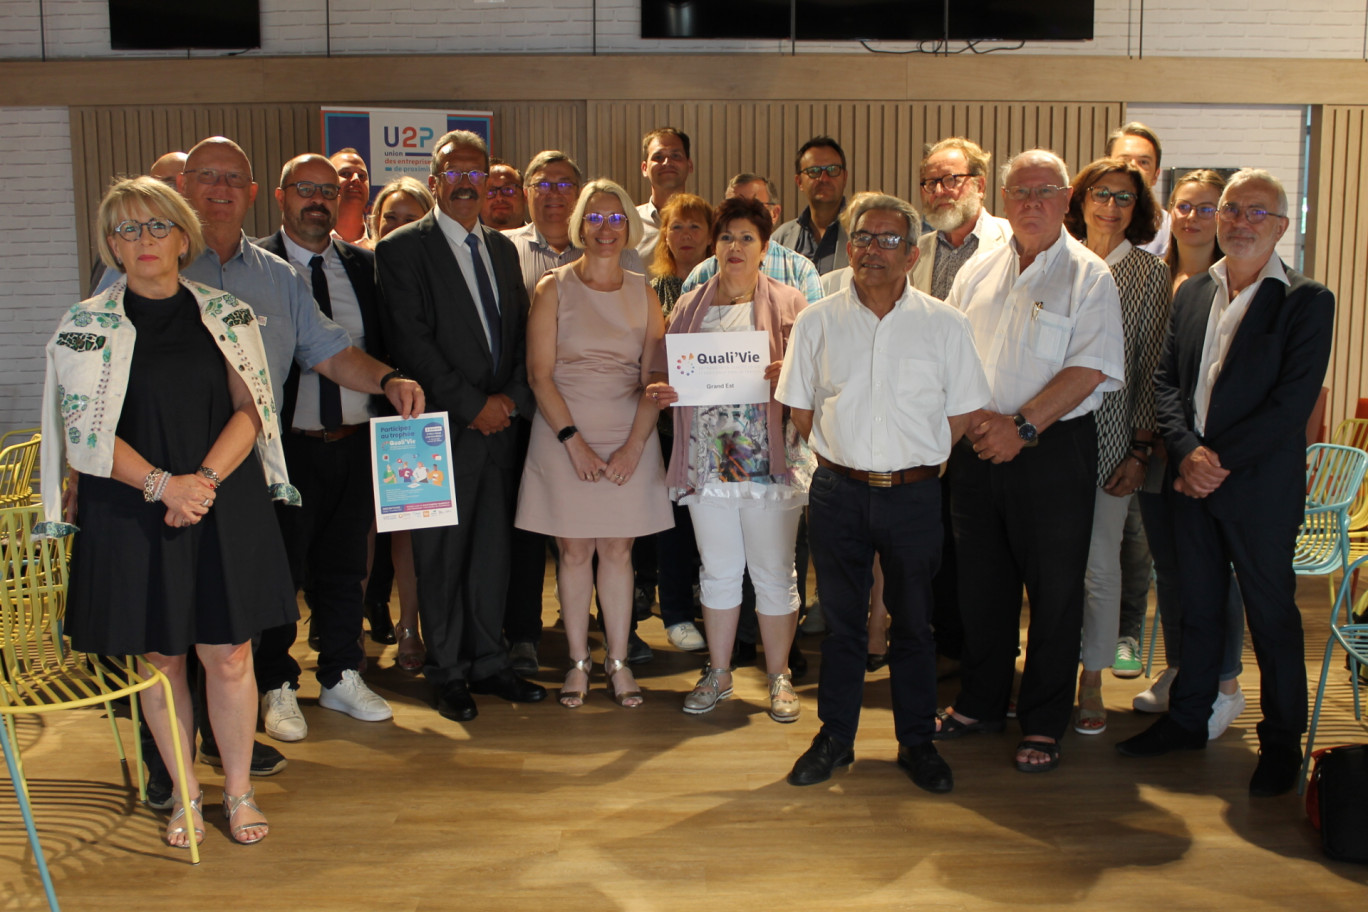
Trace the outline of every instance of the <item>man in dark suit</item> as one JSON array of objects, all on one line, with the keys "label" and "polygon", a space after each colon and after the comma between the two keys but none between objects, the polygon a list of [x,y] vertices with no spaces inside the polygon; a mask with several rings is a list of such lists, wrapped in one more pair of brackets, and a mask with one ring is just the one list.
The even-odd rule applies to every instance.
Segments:
[{"label": "man in dark suit", "polygon": [[[365,657],[360,642],[368,533],[373,517],[368,420],[383,408],[383,399],[342,387],[313,370],[302,370],[296,362],[285,380],[280,406],[284,448],[291,480],[301,492],[302,508],[278,510],[297,589],[302,587],[312,615],[312,629],[319,642],[320,705],[367,722],[392,719],[390,706],[367,687],[357,671]],[[337,220],[341,182],[336,168],[322,155],[304,154],[285,163],[275,197],[282,213],[282,229],[256,243],[285,260],[309,283],[317,305],[372,357],[386,360],[376,295],[373,253],[332,236]],[[258,686],[262,693],[262,716],[267,733],[280,740],[299,740],[307,735],[307,725],[295,698],[301,668],[288,651],[296,636],[296,624],[265,631],[256,655]]]},{"label": "man in dark suit", "polygon": [[517,456],[512,417],[531,414],[536,406],[525,374],[525,328],[528,300],[513,242],[479,223],[489,165],[488,150],[478,134],[452,130],[435,143],[429,181],[438,207],[420,220],[396,230],[377,245],[376,260],[388,345],[396,364],[423,384],[431,410],[448,412],[459,525],[413,531],[413,545],[427,658],[424,673],[436,690],[438,712],[456,721],[469,721],[478,714],[473,693],[491,693],[514,702],[533,702],[545,699],[546,689],[518,677],[511,669],[501,634],[508,581]]},{"label": "man in dark suit", "polygon": [[1172,512],[1182,588],[1182,666],[1171,691],[1169,712],[1146,731],[1117,745],[1125,756],[1153,756],[1177,749],[1203,749],[1207,742],[1207,720],[1217,692],[1230,565],[1234,565],[1261,674],[1260,758],[1250,783],[1252,796],[1277,796],[1295,787],[1301,759],[1300,738],[1306,727],[1307,692],[1302,629],[1291,562],[1304,507],[1305,428],[1325,375],[1333,337],[1334,296],[1322,285],[1285,267],[1273,250],[1288,226],[1286,195],[1280,183],[1267,172],[1245,168],[1232,177],[1221,197],[1217,237],[1226,256],[1207,273],[1187,280],[1175,297],[1168,335],[1155,382],[1159,423],[1169,452]]}]

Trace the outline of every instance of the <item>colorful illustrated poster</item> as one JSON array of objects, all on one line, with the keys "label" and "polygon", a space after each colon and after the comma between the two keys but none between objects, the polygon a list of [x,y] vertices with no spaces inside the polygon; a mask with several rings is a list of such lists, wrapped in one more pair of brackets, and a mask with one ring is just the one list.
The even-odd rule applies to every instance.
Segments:
[{"label": "colorful illustrated poster", "polygon": [[763,376],[769,364],[769,333],[762,331],[737,332],[683,333],[666,335],[669,383],[680,395],[676,405],[689,406],[727,405],[769,402],[771,384]]},{"label": "colorful illustrated poster", "polygon": [[455,493],[449,469],[451,462],[449,423],[447,412],[436,412],[409,419],[394,417],[372,419],[370,423],[374,500],[376,508],[377,532],[456,525],[458,521]]}]

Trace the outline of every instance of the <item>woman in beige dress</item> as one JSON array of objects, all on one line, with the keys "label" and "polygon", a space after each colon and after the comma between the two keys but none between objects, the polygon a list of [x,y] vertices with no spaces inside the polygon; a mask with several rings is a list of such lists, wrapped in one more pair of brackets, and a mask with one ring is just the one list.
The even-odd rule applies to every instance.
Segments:
[{"label": "woman in beige dress", "polygon": [[588,638],[591,595],[597,588],[607,642],[604,665],[609,695],[623,707],[639,706],[643,698],[625,661],[634,591],[630,549],[634,538],[670,528],[673,523],[655,425],[660,405],[644,393],[651,359],[665,330],[660,306],[644,275],[621,269],[621,251],[636,245],[642,231],[639,217],[624,189],[607,179],[586,184],[570,221],[570,241],[586,253],[574,262],[550,271],[537,285],[528,321],[528,374],[538,407],[519,496],[516,527],[557,537],[560,557],[557,585],[572,664],[559,698],[566,707],[582,706],[589,689],[590,656]]}]

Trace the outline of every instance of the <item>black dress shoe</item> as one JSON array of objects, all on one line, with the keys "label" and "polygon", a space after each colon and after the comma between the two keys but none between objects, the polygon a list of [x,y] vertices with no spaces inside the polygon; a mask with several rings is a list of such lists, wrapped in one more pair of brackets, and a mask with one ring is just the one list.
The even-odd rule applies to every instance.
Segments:
[{"label": "black dress shoe", "polygon": [[467,722],[473,720],[478,714],[477,706],[469,690],[464,682],[452,682],[439,689],[436,701],[436,708],[441,716],[459,722]]},{"label": "black dress shoe", "polygon": [[900,745],[896,764],[908,773],[914,784],[927,791],[935,793],[949,793],[954,785],[953,774],[949,765],[939,754],[933,743],[928,742],[913,746]]},{"label": "black dress shoe", "polygon": [[805,676],[809,669],[809,664],[807,659],[802,652],[795,637],[795,640],[791,646],[788,659],[790,673],[793,680],[798,680]]},{"label": "black dress shoe", "polygon": [[150,769],[146,786],[146,806],[156,810],[169,810],[174,806],[175,797],[171,778],[166,768],[162,766],[156,769]]},{"label": "black dress shoe", "polygon": [[317,652],[321,652],[321,640],[315,629],[314,617],[311,612],[307,626],[307,642],[310,648]]},{"label": "black dress shoe", "polygon": [[[268,777],[282,771],[287,765],[288,761],[280,751],[263,743],[254,740],[249,770],[249,776],[259,778]],[[200,759],[210,766],[220,768],[222,764],[216,742],[210,737],[202,737],[199,753]]]},{"label": "black dress shoe", "polygon": [[866,668],[867,672],[874,672],[888,665],[888,657],[886,652],[884,653],[867,653]]},{"label": "black dress shoe", "polygon": [[1260,748],[1258,763],[1250,781],[1249,790],[1252,797],[1274,797],[1287,793],[1297,786],[1301,768],[1302,754],[1298,746],[1283,744],[1270,744]]},{"label": "black dress shoe", "polygon": [[1116,744],[1116,748],[1123,756],[1142,758],[1155,757],[1177,750],[1202,750],[1206,748],[1208,739],[1206,730],[1194,731],[1184,728],[1172,720],[1168,714],[1164,714],[1144,732]]},{"label": "black dress shoe", "polygon": [[387,602],[368,602],[365,606],[365,611],[370,629],[370,639],[379,644],[392,645],[397,642],[395,630]]},{"label": "black dress shoe", "polygon": [[788,783],[795,786],[805,786],[819,783],[828,780],[831,776],[833,769],[850,765],[854,761],[853,747],[838,741],[823,733],[818,733],[814,738],[810,747],[795,763],[787,778]]},{"label": "black dress shoe", "polygon": [[654,658],[653,649],[633,630],[629,635],[626,663],[630,666],[634,666],[651,662]]},{"label": "black dress shoe", "polygon": [[469,690],[474,693],[494,695],[510,702],[522,702],[527,703],[543,701],[548,693],[544,687],[520,677],[509,668],[489,677],[470,683]]}]

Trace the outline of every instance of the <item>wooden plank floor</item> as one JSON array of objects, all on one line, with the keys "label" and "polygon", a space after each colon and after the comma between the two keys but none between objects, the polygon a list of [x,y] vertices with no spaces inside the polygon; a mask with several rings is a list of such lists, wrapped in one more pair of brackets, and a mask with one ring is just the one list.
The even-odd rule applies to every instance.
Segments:
[{"label": "wooden plank floor", "polygon": [[[869,677],[855,765],[822,786],[796,790],[783,777],[816,730],[815,695],[819,639],[802,638],[813,668],[801,685],[805,714],[795,725],[778,726],[763,713],[764,674],[756,668],[738,672],[736,696],[705,717],[687,717],[678,710],[702,660],[670,649],[657,618],[641,625],[658,658],[637,672],[648,696],[641,710],[625,711],[607,701],[600,672],[582,711],[480,698],[480,717],[461,727],[430,710],[426,684],[393,667],[393,649],[368,644],[374,666],[367,680],[395,706],[393,723],[364,724],[317,707],[312,655],[302,641],[296,649],[306,668],[301,701],[311,729],[307,741],[280,746],[291,761],[284,773],[257,783],[258,797],[274,828],[256,848],[232,845],[219,807],[221,777],[201,766],[209,811],[200,867],[158,841],[165,817],[140,807],[124,782],[101,711],[19,724],[40,832],[64,909],[461,910],[860,910],[1140,910],[1356,910],[1368,901],[1368,868],[1325,861],[1296,796],[1252,802],[1246,791],[1254,762],[1258,675],[1248,648],[1243,682],[1251,707],[1208,751],[1144,762],[1121,759],[1112,744],[1149,724],[1128,707],[1143,683],[1104,676],[1111,727],[1101,737],[1068,736],[1059,772],[1025,777],[1008,764],[1017,734],[988,735],[943,746],[958,779],[953,795],[933,796],[914,788],[896,766],[886,670]],[[46,907],[8,781],[0,784],[0,910]],[[1352,713],[1347,675],[1336,672],[1319,744],[1368,740]],[[1327,606],[1325,582],[1310,579],[1300,588],[1313,688],[1324,643]],[[566,657],[548,584],[542,682],[554,687]],[[942,687],[942,704],[954,696],[954,681]]]}]

